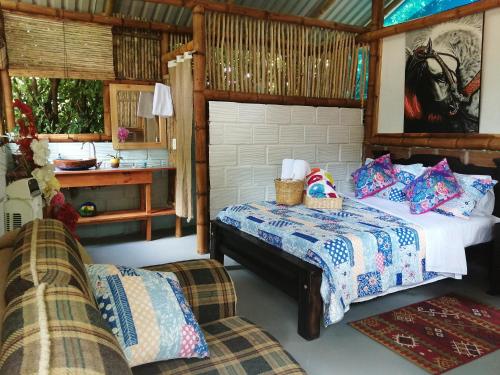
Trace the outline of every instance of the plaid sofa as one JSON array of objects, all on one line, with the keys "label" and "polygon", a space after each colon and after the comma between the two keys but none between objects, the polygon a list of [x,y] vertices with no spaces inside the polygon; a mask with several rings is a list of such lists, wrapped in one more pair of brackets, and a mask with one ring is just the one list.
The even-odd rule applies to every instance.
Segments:
[{"label": "plaid sofa", "polygon": [[[89,278],[79,272],[85,269],[76,243],[67,238],[67,232],[59,222],[52,220],[45,220],[27,224],[20,232],[15,241],[7,278],[8,304],[4,315],[0,356],[0,373],[17,374],[34,374],[43,369],[50,373],[107,374],[196,374],[200,375],[235,374],[306,374],[297,363],[271,335],[244,318],[236,316],[236,296],[232,280],[222,265],[214,260],[195,260],[148,267],[151,270],[174,272],[178,278],[186,298],[203,330],[210,350],[210,359],[180,359],[147,364],[129,369],[117,341],[106,326],[95,306],[95,301],[88,297],[89,285],[83,285],[83,281]],[[37,302],[41,294],[45,297],[46,325],[40,324],[41,311]],[[40,367],[45,358],[48,368]],[[51,350],[43,350],[44,344]],[[34,245],[36,255],[31,253]]]}]

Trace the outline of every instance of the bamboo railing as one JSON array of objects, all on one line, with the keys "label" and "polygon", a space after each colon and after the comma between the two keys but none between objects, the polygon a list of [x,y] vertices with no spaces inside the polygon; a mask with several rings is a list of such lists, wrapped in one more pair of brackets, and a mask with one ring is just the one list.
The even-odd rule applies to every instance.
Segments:
[{"label": "bamboo railing", "polygon": [[[207,89],[286,96],[297,96],[319,98],[354,99],[358,75],[358,63],[364,73],[368,54],[368,45],[356,42],[356,33],[300,24],[268,20],[234,14],[205,11],[205,31]],[[364,79],[360,79],[361,98],[365,91]]]}]

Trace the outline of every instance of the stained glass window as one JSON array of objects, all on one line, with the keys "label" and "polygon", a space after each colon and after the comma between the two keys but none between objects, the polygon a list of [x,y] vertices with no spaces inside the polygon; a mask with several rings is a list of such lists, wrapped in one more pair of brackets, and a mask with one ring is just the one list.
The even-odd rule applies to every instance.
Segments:
[{"label": "stained glass window", "polygon": [[454,8],[476,2],[477,0],[405,0],[392,12],[387,16],[385,17],[384,26],[388,26],[404,22],[418,18],[441,12]]}]

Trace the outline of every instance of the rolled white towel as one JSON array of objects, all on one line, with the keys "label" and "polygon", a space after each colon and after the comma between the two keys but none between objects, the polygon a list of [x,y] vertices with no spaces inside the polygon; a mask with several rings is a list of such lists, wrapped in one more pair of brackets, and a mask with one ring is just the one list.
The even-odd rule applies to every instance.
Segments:
[{"label": "rolled white towel", "polygon": [[292,179],[297,180],[304,180],[306,176],[306,175],[310,173],[310,167],[308,162],[304,160],[294,160],[293,167]]},{"label": "rolled white towel", "polygon": [[284,159],[282,163],[281,179],[283,180],[287,179],[291,179],[293,174],[294,164],[294,160],[292,159]]}]

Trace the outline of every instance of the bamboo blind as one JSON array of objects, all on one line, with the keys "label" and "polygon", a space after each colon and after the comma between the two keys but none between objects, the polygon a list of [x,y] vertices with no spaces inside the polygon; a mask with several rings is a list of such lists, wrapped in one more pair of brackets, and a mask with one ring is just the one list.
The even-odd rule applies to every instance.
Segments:
[{"label": "bamboo blind", "polygon": [[121,27],[113,27],[113,47],[116,78],[121,79],[125,79],[149,81],[157,81],[161,80],[161,53],[160,49],[161,39],[161,33],[157,32],[139,29],[133,29]]},{"label": "bamboo blind", "polygon": [[188,34],[180,33],[182,34],[176,33],[170,33],[169,36],[169,50],[172,51],[176,50],[176,49],[185,44],[193,39],[193,38],[192,34]]},{"label": "bamboo blind", "polygon": [[365,75],[358,75],[358,63],[360,72],[366,72],[368,45],[355,43],[356,34],[320,28],[215,12],[205,12],[206,37],[207,87],[213,90],[235,91],[253,93],[324,98],[352,99],[356,98],[356,84],[359,79],[359,94],[362,99],[365,91]]},{"label": "bamboo blind", "polygon": [[9,65],[9,75],[14,76],[41,76],[51,78],[104,79],[114,79],[111,27],[103,25],[41,17],[14,12],[4,11],[4,23]]}]

